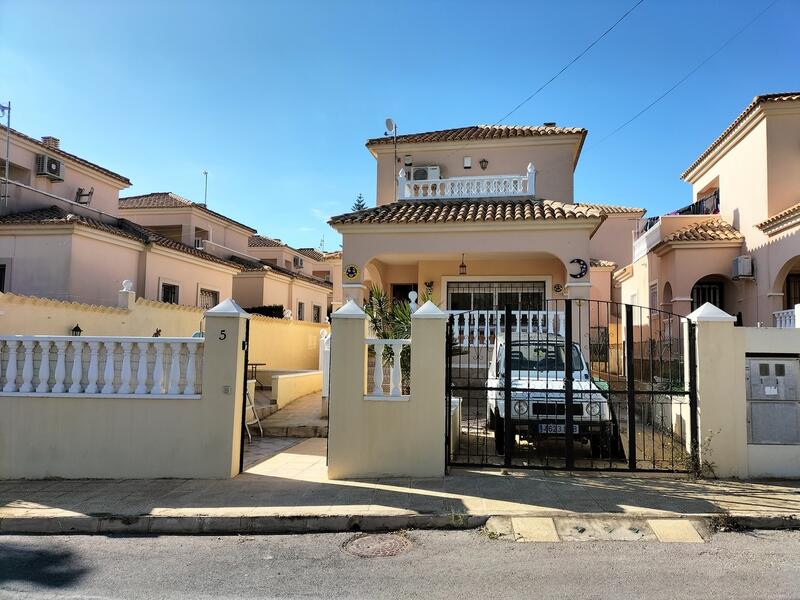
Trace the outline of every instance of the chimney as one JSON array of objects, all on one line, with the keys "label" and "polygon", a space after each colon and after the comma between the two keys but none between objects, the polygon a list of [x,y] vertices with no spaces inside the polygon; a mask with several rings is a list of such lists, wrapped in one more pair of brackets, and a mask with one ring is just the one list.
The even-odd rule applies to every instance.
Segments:
[{"label": "chimney", "polygon": [[53,149],[59,149],[60,145],[60,141],[58,138],[51,136],[43,136],[41,139],[42,143],[47,147]]}]

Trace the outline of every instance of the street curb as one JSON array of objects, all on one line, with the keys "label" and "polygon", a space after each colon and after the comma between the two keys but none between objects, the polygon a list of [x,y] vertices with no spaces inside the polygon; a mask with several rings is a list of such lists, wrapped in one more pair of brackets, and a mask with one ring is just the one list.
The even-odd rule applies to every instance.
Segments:
[{"label": "street curb", "polygon": [[0,519],[0,534],[69,535],[223,535],[361,532],[394,531],[405,529],[432,529],[443,530],[474,529],[484,526],[491,517],[507,518],[521,516],[578,517],[584,519],[642,519],[681,518],[704,521],[712,528],[720,531],[746,529],[800,529],[800,515],[732,515],[721,513],[666,515],[662,513],[647,514],[611,513],[545,514],[537,513],[514,515],[480,515],[446,514],[307,516],[186,516],[122,515],[104,514],[88,516],[54,517],[10,517]]}]

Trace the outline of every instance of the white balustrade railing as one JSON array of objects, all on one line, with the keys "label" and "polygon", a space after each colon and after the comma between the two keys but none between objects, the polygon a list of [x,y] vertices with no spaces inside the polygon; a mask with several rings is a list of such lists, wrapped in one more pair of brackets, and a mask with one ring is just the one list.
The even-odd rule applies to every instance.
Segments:
[{"label": "white balustrade railing", "polygon": [[798,314],[800,314],[800,304],[791,309],[773,312],[774,324],[775,328],[795,328],[800,327],[800,320],[798,320]]},{"label": "white balustrade railing", "polygon": [[498,197],[535,196],[535,168],[529,163],[527,173],[522,175],[493,175],[424,180],[409,180],[404,169],[400,171],[398,178],[398,199],[412,200],[417,199]]},{"label": "white balustrade railing", "polygon": [[331,331],[324,329],[320,329],[319,354],[319,369],[322,373],[322,397],[329,397],[330,383],[330,360],[331,338]]},{"label": "white balustrade railing", "polygon": [[[447,310],[448,314],[453,315],[453,337],[456,344],[462,347],[489,345],[493,345],[497,337],[505,334],[505,315],[504,310],[483,310],[465,311]],[[548,334],[565,335],[565,321],[563,311],[536,311],[516,310],[511,313],[511,323],[512,333],[532,335]]]},{"label": "white balustrade railing", "polygon": [[[411,344],[411,339],[389,339],[367,338],[364,343],[374,350],[375,363],[372,381],[367,383],[368,391],[366,398],[371,399],[408,399],[407,395],[403,394],[403,380],[401,362],[401,357],[404,347]],[[384,355],[387,348],[391,349],[391,361],[388,368],[389,376],[387,387],[384,382]],[[388,387],[388,391],[383,388]]]},{"label": "white balustrade railing", "polygon": [[197,365],[202,362],[203,338],[85,337],[57,336],[0,336],[0,370],[2,394],[36,395],[165,396],[199,397],[202,370]]}]

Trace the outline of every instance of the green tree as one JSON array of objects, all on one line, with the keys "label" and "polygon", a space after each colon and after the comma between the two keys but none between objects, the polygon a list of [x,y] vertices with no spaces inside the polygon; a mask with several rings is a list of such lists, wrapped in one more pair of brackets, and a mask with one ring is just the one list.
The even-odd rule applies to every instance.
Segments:
[{"label": "green tree", "polygon": [[351,209],[354,212],[364,210],[368,208],[362,194],[359,194],[356,199]]}]

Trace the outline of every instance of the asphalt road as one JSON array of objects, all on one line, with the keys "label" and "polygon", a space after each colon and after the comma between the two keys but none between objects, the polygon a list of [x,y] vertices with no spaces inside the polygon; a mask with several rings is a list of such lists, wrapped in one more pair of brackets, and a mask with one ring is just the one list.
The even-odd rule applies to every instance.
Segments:
[{"label": "asphalt road", "polygon": [[0,537],[0,598],[271,598],[275,597],[348,598],[568,598],[572,600],[594,598],[800,598],[800,532],[717,533],[709,543],[691,545],[650,542],[620,542],[529,544],[490,539],[478,531],[440,532],[409,532],[413,545],[407,553],[395,557],[362,559],[348,555],[340,548],[350,534],[247,537]]}]

